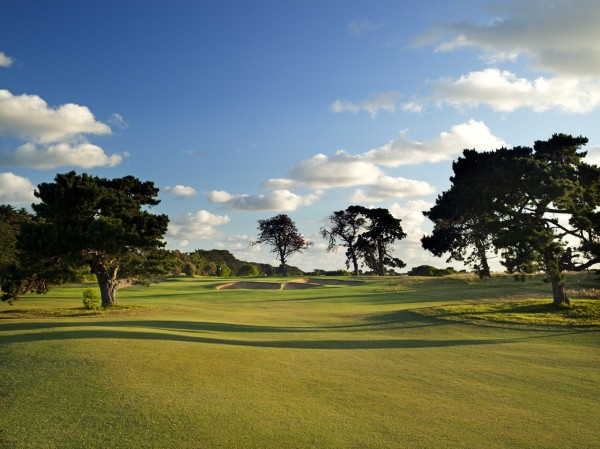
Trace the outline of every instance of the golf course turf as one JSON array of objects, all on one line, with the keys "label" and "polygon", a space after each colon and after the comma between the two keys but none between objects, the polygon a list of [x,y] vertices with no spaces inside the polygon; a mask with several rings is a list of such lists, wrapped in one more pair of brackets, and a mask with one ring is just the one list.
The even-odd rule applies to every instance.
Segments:
[{"label": "golf course turf", "polygon": [[[469,276],[434,278],[361,278],[364,282],[352,285],[318,285],[308,289],[217,289],[225,281],[217,278],[173,279],[146,287],[138,286],[119,291],[115,309],[86,312],[82,307],[82,291],[95,285],[63,286],[44,296],[28,296],[13,305],[0,304],[0,448],[437,448],[600,448],[600,301],[596,293],[600,283],[597,275],[579,274],[566,278],[573,297],[572,307],[557,311],[548,306],[552,290],[539,276],[521,284],[504,275],[483,281]],[[254,279],[284,285],[292,279]]]}]

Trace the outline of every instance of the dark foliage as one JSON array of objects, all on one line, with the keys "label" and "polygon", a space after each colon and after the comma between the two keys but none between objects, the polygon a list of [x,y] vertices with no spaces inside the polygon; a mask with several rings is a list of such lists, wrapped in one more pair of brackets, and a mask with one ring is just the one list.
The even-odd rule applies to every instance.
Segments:
[{"label": "dark foliage", "polygon": [[437,198],[435,206],[424,214],[434,221],[433,235],[422,238],[423,246],[437,255],[449,253],[451,258],[471,263],[478,259],[484,267],[485,253],[491,249],[500,253],[504,265],[510,273],[521,275],[540,270],[545,271],[553,287],[554,304],[569,303],[564,284],[564,271],[587,269],[600,261],[600,168],[586,163],[583,159],[586,153],[578,150],[587,143],[587,138],[555,133],[548,141],[536,141],[533,147],[503,148],[493,152],[464,151],[463,156],[453,163],[452,187]]},{"label": "dark foliage", "polygon": [[35,214],[32,220],[25,222],[21,228],[17,246],[21,269],[2,288],[6,298],[14,300],[25,291],[45,292],[50,286],[64,281],[83,265],[88,265],[98,281],[104,307],[114,303],[117,289],[130,285],[136,280],[147,281],[163,273],[168,254],[160,250],[164,245],[162,238],[167,229],[168,219],[167,215],[153,215],[145,209],[160,204],[156,198],[158,191],[152,182],[142,182],[131,176],[109,180],[85,174],[78,175],[74,172],[57,175],[53,183],[41,183],[35,193],[41,202],[32,205]]}]

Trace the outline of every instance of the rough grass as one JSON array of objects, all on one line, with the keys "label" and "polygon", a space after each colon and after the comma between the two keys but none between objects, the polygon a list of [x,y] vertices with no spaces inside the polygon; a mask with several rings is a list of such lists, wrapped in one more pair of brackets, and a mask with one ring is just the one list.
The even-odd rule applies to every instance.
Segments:
[{"label": "rough grass", "polygon": [[[597,424],[600,420],[600,331],[597,325],[575,326],[565,321],[538,323],[471,319],[469,310],[454,311],[452,317],[428,312],[463,307],[484,307],[480,314],[508,316],[509,311],[493,310],[493,304],[512,305],[514,315],[537,316],[536,303],[550,302],[548,285],[535,278],[523,284],[504,278],[480,281],[470,277],[373,279],[356,286],[328,286],[307,290],[216,290],[217,280],[173,280],[146,288],[136,287],[119,292],[120,308],[88,314],[81,307],[81,291],[90,286],[67,286],[44,296],[31,296],[13,306],[0,305],[0,419],[0,448],[423,448],[585,448],[598,447]],[[570,288],[583,291],[598,287],[598,278],[583,275],[569,278]],[[597,299],[574,297],[574,311],[588,300],[596,310]]]},{"label": "rough grass", "polygon": [[481,324],[510,325],[525,325],[567,327],[600,327],[600,300],[576,300],[570,305],[553,306],[546,300],[531,300],[488,302],[476,304],[449,305],[421,310],[424,315],[459,321]]}]

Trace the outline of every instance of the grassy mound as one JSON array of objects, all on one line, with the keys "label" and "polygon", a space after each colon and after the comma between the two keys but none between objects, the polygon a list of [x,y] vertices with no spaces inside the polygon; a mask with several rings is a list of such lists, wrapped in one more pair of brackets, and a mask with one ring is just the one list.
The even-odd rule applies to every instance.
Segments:
[{"label": "grassy mound", "polygon": [[444,319],[481,324],[502,325],[562,326],[573,327],[600,327],[600,300],[595,299],[577,300],[570,305],[554,306],[546,300],[537,300],[530,300],[488,302],[452,305],[447,305],[418,310],[421,314]]}]

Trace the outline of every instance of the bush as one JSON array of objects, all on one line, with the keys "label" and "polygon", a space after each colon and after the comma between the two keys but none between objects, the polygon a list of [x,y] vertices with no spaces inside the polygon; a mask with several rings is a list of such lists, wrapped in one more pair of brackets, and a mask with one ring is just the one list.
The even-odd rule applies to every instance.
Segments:
[{"label": "bush", "polygon": [[240,267],[238,274],[240,276],[248,276],[255,277],[259,275],[259,270],[257,266],[255,265],[249,264],[245,264]]},{"label": "bush", "polygon": [[221,277],[229,277],[231,274],[231,268],[225,264],[219,264],[217,267],[217,275]]},{"label": "bush", "polygon": [[83,291],[83,305],[86,310],[96,310],[100,309],[101,303],[94,289],[87,289]]},{"label": "bush", "polygon": [[439,269],[429,265],[422,265],[412,268],[408,273],[409,276],[434,276],[436,271]]},{"label": "bush", "polygon": [[192,263],[185,263],[182,270],[183,274],[188,277],[194,277],[195,274],[197,269],[196,268]]},{"label": "bush", "polygon": [[443,276],[455,274],[457,273],[455,269],[451,267],[448,267],[444,269],[439,269],[435,267],[428,265],[422,265],[412,268],[407,274],[410,276]]}]

